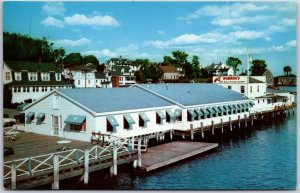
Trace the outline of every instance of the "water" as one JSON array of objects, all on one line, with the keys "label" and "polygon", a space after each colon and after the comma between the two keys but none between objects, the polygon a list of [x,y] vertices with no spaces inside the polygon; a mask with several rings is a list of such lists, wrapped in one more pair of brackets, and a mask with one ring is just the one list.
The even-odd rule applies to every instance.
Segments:
[{"label": "water", "polygon": [[156,190],[160,189],[165,190],[169,189],[182,190],[216,190],[249,189],[253,190],[274,189],[296,189],[296,173],[296,112],[294,114],[282,119],[276,119],[275,122],[264,122],[264,125],[256,126],[253,131],[236,137],[219,140],[219,146],[218,150],[197,157],[143,176],[135,176],[131,174],[129,167],[124,167],[118,170],[118,177],[112,179],[107,176],[108,171],[101,172],[91,174],[89,185],[84,185],[76,178],[59,183],[61,189],[119,189]]}]

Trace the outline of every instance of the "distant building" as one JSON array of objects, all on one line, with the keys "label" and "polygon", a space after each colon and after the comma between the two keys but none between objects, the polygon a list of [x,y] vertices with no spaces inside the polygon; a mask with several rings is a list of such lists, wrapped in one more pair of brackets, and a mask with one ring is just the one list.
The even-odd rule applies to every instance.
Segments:
[{"label": "distant building", "polygon": [[234,75],[234,71],[232,67],[229,67],[225,65],[226,64],[219,62],[221,63],[215,64],[214,63],[207,67],[206,70],[207,70],[209,75],[218,76],[230,76]]},{"label": "distant building", "polygon": [[297,78],[296,75],[292,74],[288,76],[278,76],[274,78],[274,84],[278,86],[295,86],[297,82]]},{"label": "distant building", "polygon": [[266,78],[267,87],[268,86],[273,86],[274,82],[274,78],[272,72],[268,69],[267,69],[262,73],[256,72],[252,72],[251,76],[265,76]]},{"label": "distant building", "polygon": [[162,77],[161,75],[160,81],[169,82],[176,82],[179,78],[179,72],[178,72],[176,67],[172,66],[166,66],[160,65],[156,67],[162,72]]},{"label": "distant building", "polygon": [[110,82],[108,76],[107,77],[105,73],[101,73],[95,72],[95,83],[97,88],[111,88],[112,86],[111,80]]},{"label": "distant building", "polygon": [[69,68],[70,72],[71,71],[72,78],[76,89],[77,88],[95,88],[96,86],[95,80],[96,82],[95,75],[95,70],[91,69],[89,70],[85,70],[84,71],[83,66],[74,66]]},{"label": "distant building", "polygon": [[11,93],[4,93],[7,94],[11,94],[11,98],[10,101],[4,101],[11,103],[22,103],[26,100],[36,100],[41,97],[50,92],[54,89],[63,88],[72,88],[72,84],[68,84],[62,79],[61,72],[54,64],[48,63],[35,63],[31,62],[11,61],[6,61],[5,60],[3,70],[4,83]]},{"label": "distant building", "polygon": [[136,79],[134,75],[134,73],[130,67],[131,66],[113,66],[112,71],[111,70],[108,74],[109,78],[109,81],[115,82],[116,81],[112,81],[112,77],[118,77],[119,81],[119,83],[117,84],[112,84],[114,85],[112,86],[117,85],[121,87],[126,87],[130,86],[134,84],[136,84]]}]

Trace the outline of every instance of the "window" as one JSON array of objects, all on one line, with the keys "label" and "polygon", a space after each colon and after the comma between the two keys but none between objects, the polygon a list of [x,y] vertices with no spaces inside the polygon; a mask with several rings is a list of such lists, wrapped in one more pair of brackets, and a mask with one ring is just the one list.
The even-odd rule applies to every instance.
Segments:
[{"label": "window", "polygon": [[232,86],[228,86],[228,89],[232,89]]},{"label": "window", "polygon": [[10,79],[10,72],[6,72],[5,75],[5,80],[9,81]]},{"label": "window", "polygon": [[77,81],[78,85],[80,85],[80,80]]},{"label": "window", "polygon": [[21,73],[19,72],[15,72],[15,80],[17,81],[21,81]]},{"label": "window", "polygon": [[29,73],[29,80],[32,81],[36,81],[37,79],[37,73],[33,72]]},{"label": "window", "polygon": [[90,85],[90,80],[88,80],[88,84]]},{"label": "window", "polygon": [[17,92],[17,87],[14,87],[14,92]]},{"label": "window", "polygon": [[252,86],[250,86],[250,93],[252,93]]},{"label": "window", "polygon": [[258,100],[258,105],[260,101],[261,100]]},{"label": "window", "polygon": [[86,131],[86,121],[85,121],[81,124],[83,125],[79,125],[71,124],[70,126],[70,130],[73,131],[78,132],[82,131]]},{"label": "window", "polygon": [[56,79],[56,81],[61,81],[61,74],[60,73],[56,73],[55,75]]},{"label": "window", "polygon": [[241,93],[245,93],[245,87],[243,86],[241,86]]},{"label": "window", "polygon": [[267,99],[267,103],[270,104],[271,103],[271,99]]},{"label": "window", "polygon": [[259,85],[257,85],[257,92],[259,92]]},{"label": "window", "polygon": [[31,87],[27,86],[27,92],[30,92],[30,88]]},{"label": "window", "polygon": [[50,77],[49,79],[49,73],[41,73],[41,77],[42,81],[49,81]]},{"label": "window", "polygon": [[59,109],[59,95],[58,94],[54,94],[53,99],[53,109]]},{"label": "window", "polygon": [[21,92],[21,87],[16,87],[18,88],[18,92]]},{"label": "window", "polygon": [[264,98],[263,101],[264,102],[265,102]]},{"label": "window", "polygon": [[23,92],[26,92],[27,91],[25,85],[23,88]]}]

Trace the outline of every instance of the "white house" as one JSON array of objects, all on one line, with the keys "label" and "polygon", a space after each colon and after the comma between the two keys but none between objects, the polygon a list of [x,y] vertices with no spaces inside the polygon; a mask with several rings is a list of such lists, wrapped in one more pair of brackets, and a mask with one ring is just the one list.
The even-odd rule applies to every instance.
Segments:
[{"label": "white house", "polygon": [[175,81],[179,79],[179,72],[178,72],[176,67],[172,66],[165,66],[159,65],[158,68],[162,73],[162,75],[160,79],[162,81]]},{"label": "white house", "polygon": [[213,84],[148,84],[144,85],[135,85],[129,88],[87,89],[83,93],[80,89],[64,90],[55,90],[50,93],[39,100],[25,107],[26,120],[25,125],[25,131],[49,135],[64,137],[70,139],[89,141],[92,136],[92,132],[98,132],[123,138],[128,138],[166,132],[173,130],[184,131],[190,130],[191,126],[195,128],[200,126],[201,122],[205,126],[211,125],[212,120],[216,124],[220,123],[221,119],[224,121],[236,120],[240,117],[249,116],[249,111],[252,106],[252,102],[244,97],[240,94],[217,85]]},{"label": "white house", "polygon": [[3,84],[5,85],[12,82],[13,81],[13,77],[12,73],[13,75],[13,70],[9,68],[7,64],[4,62],[3,63],[3,70],[2,74],[3,72],[2,78],[3,76]]},{"label": "white house", "polygon": [[215,64],[214,63],[207,67],[207,70],[209,74],[216,76],[230,76],[234,75],[234,71],[232,67],[229,67],[223,63],[219,62],[221,63]]},{"label": "white house", "polygon": [[20,62],[12,61],[6,61],[4,64],[5,74],[10,70],[11,77],[11,81],[6,80],[6,85],[8,86],[11,93],[11,99],[10,103],[22,103],[26,100],[30,99],[34,101],[55,89],[64,88],[72,88],[72,85],[65,82],[62,79],[60,70],[53,64],[47,63]]},{"label": "white house", "polygon": [[89,71],[85,72],[81,70],[71,70],[72,78],[74,81],[75,88],[95,88],[96,86],[96,80],[94,71]]},{"label": "white house", "polygon": [[109,81],[109,77],[104,73],[101,73],[95,72],[95,83],[97,88],[110,88],[112,87],[112,83],[113,82]]}]

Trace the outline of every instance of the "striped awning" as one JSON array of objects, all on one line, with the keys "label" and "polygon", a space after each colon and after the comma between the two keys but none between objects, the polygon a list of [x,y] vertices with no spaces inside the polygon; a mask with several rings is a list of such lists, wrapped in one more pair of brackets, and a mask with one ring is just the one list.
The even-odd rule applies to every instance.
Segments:
[{"label": "striped awning", "polygon": [[187,109],[188,112],[192,117],[196,117],[197,116],[194,110],[192,109]]},{"label": "striped awning", "polygon": [[181,109],[176,109],[174,112],[175,116],[178,117],[181,115],[182,111]]},{"label": "striped awning", "polygon": [[247,108],[249,108],[249,103],[244,103],[244,106]]},{"label": "striped awning", "polygon": [[199,116],[203,116],[205,114],[200,110],[202,109],[195,109],[195,111],[198,115]]},{"label": "striped awning", "polygon": [[245,109],[245,105],[242,103],[240,104],[242,109]]},{"label": "striped awning", "polygon": [[150,121],[149,117],[144,113],[139,113],[139,116],[144,120],[142,121],[146,122]]},{"label": "striped awning", "polygon": [[216,112],[210,107],[208,109],[207,107],[207,111],[210,113],[208,114],[214,114]]},{"label": "striped awning", "polygon": [[135,122],[131,116],[130,114],[125,114],[124,117],[128,123],[129,124],[135,124]]},{"label": "striped awning", "polygon": [[37,117],[35,117],[39,120],[43,119],[45,117],[45,113],[39,113]]},{"label": "striped awning", "polygon": [[238,109],[242,109],[242,108],[241,104],[237,104]]},{"label": "striped awning", "polygon": [[86,117],[87,116],[75,115],[69,115],[65,121],[64,122],[64,123],[71,124],[80,125],[85,121]]},{"label": "striped awning", "polygon": [[231,111],[235,109],[231,106],[233,105],[228,105],[227,107],[229,108],[227,109]]},{"label": "striped awning", "polygon": [[107,119],[111,126],[114,127],[119,126],[119,124],[115,118],[114,116],[107,116]]},{"label": "striped awning", "polygon": [[232,105],[231,106],[233,110],[238,110],[237,106],[234,104]]},{"label": "striped awning", "polygon": [[169,109],[165,111],[167,112],[167,113],[170,117],[171,118],[173,119],[176,118],[175,114],[170,110]]},{"label": "striped awning", "polygon": [[255,105],[256,104],[252,101],[249,102],[249,103],[251,107]]},{"label": "striped awning", "polygon": [[200,110],[205,114],[203,115],[209,115],[211,113],[206,109],[204,108]]},{"label": "striped awning", "polygon": [[222,111],[224,112],[228,111],[228,105],[223,105]]},{"label": "striped awning", "polygon": [[161,118],[159,119],[166,119],[166,115],[163,113],[161,112],[163,111],[156,111],[157,115]]},{"label": "striped awning", "polygon": [[27,112],[26,118],[32,119],[32,117],[33,117],[35,113],[33,112],[29,112],[28,114]]},{"label": "striped awning", "polygon": [[221,112],[217,107],[212,107],[213,110],[218,113],[222,113]]}]

